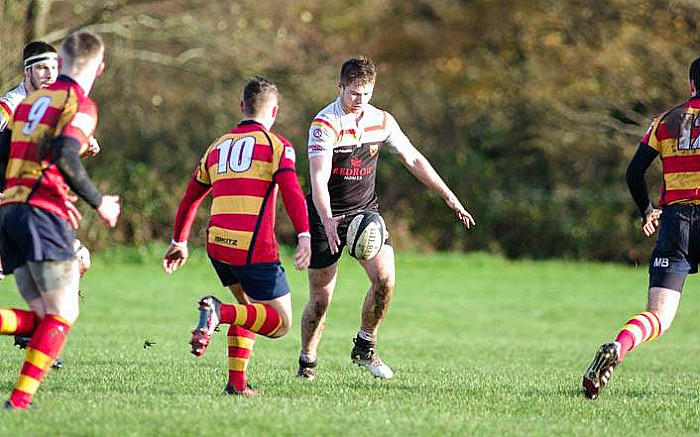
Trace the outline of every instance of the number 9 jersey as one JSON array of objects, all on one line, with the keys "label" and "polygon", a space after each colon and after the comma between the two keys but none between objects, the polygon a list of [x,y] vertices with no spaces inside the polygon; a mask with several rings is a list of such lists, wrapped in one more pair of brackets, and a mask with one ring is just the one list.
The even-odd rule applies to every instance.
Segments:
[{"label": "number 9 jersey", "polygon": [[50,212],[68,221],[69,186],[53,160],[53,151],[51,145],[55,139],[62,136],[71,138],[79,143],[81,154],[86,150],[97,123],[97,107],[78,84],[67,76],[59,76],[56,82],[48,87],[31,94],[18,105],[9,128],[12,132],[9,160],[5,175],[6,183],[1,204],[26,203]]}]

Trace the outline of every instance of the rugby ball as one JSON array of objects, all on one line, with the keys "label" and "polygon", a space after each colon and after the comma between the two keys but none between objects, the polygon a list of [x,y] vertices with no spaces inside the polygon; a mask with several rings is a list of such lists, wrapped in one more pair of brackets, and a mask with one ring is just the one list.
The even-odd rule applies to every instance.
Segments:
[{"label": "rugby ball", "polygon": [[356,259],[365,260],[372,259],[382,248],[387,237],[387,233],[384,221],[378,212],[366,211],[355,216],[351,221],[348,227],[346,238],[346,244],[349,254]]}]

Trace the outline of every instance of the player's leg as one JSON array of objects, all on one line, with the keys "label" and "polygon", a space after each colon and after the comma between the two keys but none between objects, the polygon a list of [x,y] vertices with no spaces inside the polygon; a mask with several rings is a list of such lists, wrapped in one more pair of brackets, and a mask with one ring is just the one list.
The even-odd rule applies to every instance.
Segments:
[{"label": "player's leg", "polygon": [[77,262],[74,260],[60,261],[27,262],[27,266],[35,285],[40,291],[46,314],[33,333],[32,338],[26,349],[25,363],[22,367],[18,381],[6,406],[18,409],[26,409],[31,402],[42,380],[60,354],[65,344],[67,335],[78,316],[78,294],[79,274]]},{"label": "player's leg", "polygon": [[389,245],[384,245],[380,252],[372,259],[360,262],[365,270],[371,282],[370,288],[365,298],[362,310],[361,326],[354,341],[355,345],[352,350],[351,355],[353,362],[365,367],[376,377],[387,379],[393,378],[393,372],[378,356],[375,350],[377,341],[377,335],[379,327],[386,316],[390,302],[394,292],[395,284],[395,269],[393,248]]},{"label": "player's leg", "polygon": [[637,314],[629,319],[618,334],[613,342],[606,343],[600,346],[593,360],[584,375],[583,382],[584,392],[588,398],[595,399],[609,381],[615,368],[624,358],[627,353],[641,344],[655,339],[662,335],[670,326],[675,316],[681,295],[679,291],[666,288],[652,287],[649,291],[647,310]]},{"label": "player's leg", "polygon": [[205,296],[200,301],[200,322],[193,332],[191,341],[192,353],[199,356],[205,351],[215,328],[220,324],[232,325],[228,332],[229,372],[229,380],[225,393],[238,395],[258,396],[247,384],[246,371],[256,334],[272,338],[283,337],[288,331],[292,322],[292,310],[291,291],[280,262],[246,266],[231,266],[212,259],[213,264],[223,284],[227,284],[239,303],[235,304],[227,304],[212,296]]},{"label": "player's leg", "polygon": [[612,342],[602,344],[585,373],[583,379],[584,395],[594,400],[609,381],[615,369],[629,351],[642,343],[650,341],[662,335],[670,326],[676,314],[686,275],[697,271],[697,257],[687,255],[695,252],[691,247],[691,238],[689,218],[694,215],[689,209],[695,207],[666,207],[660,219],[661,225],[658,239],[651,256],[649,267],[649,287],[646,311],[638,313],[629,319]]},{"label": "player's leg", "polygon": [[[38,289],[31,278],[28,267],[24,266],[19,268],[14,269],[13,274],[20,293],[29,306],[29,311],[15,308],[5,309],[0,309],[0,334],[5,335],[13,335],[18,338],[22,339],[30,337],[44,316],[45,312],[44,305]],[[16,339],[14,344],[23,348],[27,346],[22,342],[18,345]]]},{"label": "player's leg", "polygon": [[309,288],[309,300],[303,310],[301,321],[301,349],[298,361],[299,365],[297,376],[311,380],[316,377],[317,355],[318,348],[325,328],[326,314],[332,300],[337,278],[337,261],[329,266],[321,268],[308,268]]},{"label": "player's leg", "polygon": [[[31,340],[31,336],[39,322],[44,318],[45,312],[44,304],[41,298],[40,292],[30,274],[27,265],[14,269],[13,274],[19,291],[23,298],[27,303],[29,307],[29,311],[17,309],[0,310],[0,333],[7,335],[14,335],[14,345],[21,349],[25,349]],[[3,314],[3,311],[11,311],[12,314]]]},{"label": "player's leg", "polygon": [[[256,337],[256,333],[231,323],[227,332],[228,354],[228,370],[229,378],[227,383],[227,387],[233,387],[241,392],[251,388],[247,383],[247,368],[254,345]],[[247,305],[252,303],[240,284],[229,285],[229,288],[239,304]]]}]

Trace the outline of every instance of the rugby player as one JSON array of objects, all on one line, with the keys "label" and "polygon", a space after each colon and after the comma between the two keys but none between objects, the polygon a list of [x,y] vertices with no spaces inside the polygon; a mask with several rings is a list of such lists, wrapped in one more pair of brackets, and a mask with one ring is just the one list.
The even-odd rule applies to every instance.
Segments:
[{"label": "rugby player", "polygon": [[[650,237],[659,229],[658,238],[650,258],[648,295],[646,310],[630,318],[613,341],[601,345],[583,377],[583,388],[586,398],[596,399],[628,352],[641,344],[659,337],[670,328],[677,311],[686,275],[697,273],[700,259],[700,155],[700,57],[690,64],[688,83],[691,98],[655,117],[646,133],[642,138],[636,152],[628,166],[626,176],[628,187],[641,216],[641,230],[646,237]],[[663,180],[658,210],[651,204],[645,179],[645,173],[656,157],[661,157]]]},{"label": "rugby player", "polygon": [[[58,54],[55,48],[51,45],[42,41],[34,41],[27,44],[23,50],[24,79],[18,86],[8,92],[0,98],[0,133],[4,132],[12,118],[12,115],[19,104],[26,96],[55,82],[58,74]],[[76,239],[75,246],[76,256],[78,260],[81,278],[89,268],[91,264],[89,251],[84,247],[80,241]],[[90,136],[90,144],[86,151],[84,156],[93,156],[100,152],[100,146],[94,137]],[[25,348],[30,341],[30,337],[16,336],[13,344],[21,349]],[[53,368],[63,368],[63,363],[58,357],[53,364]],[[0,261],[0,281],[5,277]]]},{"label": "rugby player", "polygon": [[[303,311],[301,327],[301,348],[297,376],[313,380],[316,375],[317,351],[325,325],[326,312],[332,299],[337,277],[337,264],[345,244],[347,227],[354,216],[365,210],[378,211],[379,206],[375,186],[379,153],[385,145],[391,154],[395,155],[414,177],[441,196],[465,227],[474,226],[474,220],[424,156],[412,145],[391,114],[369,104],[375,87],[376,67],[367,57],[351,58],[342,65],[338,82],[339,96],[316,115],[309,130],[308,152],[310,168],[311,191],[307,197],[309,212],[312,252],[309,274],[310,299]],[[393,377],[393,370],[380,359],[375,350],[379,326],[384,319],[394,291],[395,278],[394,251],[389,240],[376,256],[369,260],[359,260],[371,283],[362,308],[360,326],[350,355],[353,362],[364,367],[375,377],[388,379]]]},{"label": "rugby player", "polygon": [[115,227],[120,211],[119,196],[102,195],[92,183],[79,160],[80,155],[89,147],[89,137],[93,134],[97,121],[97,106],[88,96],[94,82],[104,69],[104,46],[101,38],[92,32],[79,31],[69,35],[61,46],[62,72],[55,82],[42,90],[34,92],[19,104],[9,125],[11,135],[9,145],[6,135],[0,145],[0,162],[7,165],[6,182],[0,207],[0,252],[7,271],[13,273],[20,293],[30,309],[0,309],[0,334],[31,336],[19,377],[5,408],[11,410],[23,410],[28,408],[44,377],[64,346],[69,332],[79,315],[79,269],[74,250],[75,228],[80,217],[74,205],[71,190],[93,207],[108,227]]},{"label": "rugby player", "polygon": [[246,371],[257,333],[272,339],[287,334],[292,321],[291,291],[279,259],[279,250],[274,231],[276,198],[279,189],[286,210],[297,233],[295,268],[304,270],[308,265],[311,253],[306,203],[296,175],[294,148],[286,139],[270,131],[278,112],[278,88],[263,77],[253,77],[244,87],[240,104],[243,115],[242,121],[233,129],[216,140],[205,152],[189,183],[177,211],[172,241],[164,256],[163,267],[168,274],[183,266],[188,257],[187,240],[199,205],[209,193],[213,194],[206,249],[212,264],[223,286],[228,287],[239,303],[226,304],[210,294],[199,300],[200,322],[192,332],[190,343],[193,355],[202,356],[210,342],[214,331],[219,324],[228,324],[228,380],[223,394],[251,397],[260,395],[247,382]]}]

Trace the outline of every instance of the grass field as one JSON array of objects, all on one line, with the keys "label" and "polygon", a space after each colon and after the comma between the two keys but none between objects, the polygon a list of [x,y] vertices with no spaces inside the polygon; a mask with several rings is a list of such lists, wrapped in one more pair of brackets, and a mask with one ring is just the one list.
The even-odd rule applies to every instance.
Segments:
[{"label": "grass field", "polygon": [[[257,400],[220,396],[226,379],[224,332],[218,334],[205,356],[197,358],[188,353],[189,331],[196,322],[196,302],[201,295],[211,292],[231,300],[218,285],[212,270],[198,249],[184,269],[169,277],[160,271],[159,258],[164,247],[153,247],[139,251],[122,249],[99,257],[83,282],[82,314],[63,353],[66,369],[49,373],[29,413],[0,413],[0,436],[79,435],[118,436],[137,435],[353,435],[358,436],[423,435],[437,436],[566,435],[698,435],[700,431],[700,317],[697,279],[690,279],[675,325],[666,336],[631,353],[598,401],[586,401],[580,393],[581,376],[598,345],[614,336],[627,317],[644,308],[646,281],[645,269],[593,263],[509,261],[484,255],[434,255],[398,254],[398,289],[381,333],[379,354],[397,373],[393,381],[376,380],[349,362],[351,339],[357,329],[361,302],[367,285],[360,268],[344,257],[339,282],[321,347],[318,378],[312,382],[295,378],[299,341],[299,317],[307,296],[306,274],[287,269],[294,292],[295,326],[287,337],[273,341],[259,337],[249,371],[251,384],[265,395]],[[11,347],[11,338],[0,338],[0,390],[8,396],[24,354]],[[11,278],[0,283],[0,306],[21,305]],[[144,349],[144,341],[156,342]]]}]

